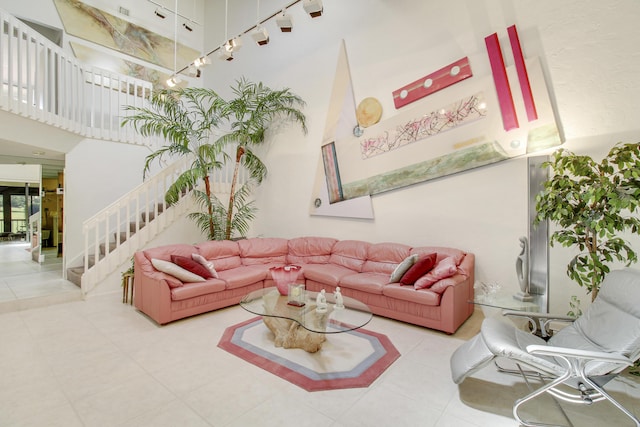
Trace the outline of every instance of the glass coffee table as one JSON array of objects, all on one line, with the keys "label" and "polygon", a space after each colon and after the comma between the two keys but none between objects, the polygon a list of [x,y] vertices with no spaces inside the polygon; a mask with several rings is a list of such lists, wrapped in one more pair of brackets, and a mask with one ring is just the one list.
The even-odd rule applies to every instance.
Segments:
[{"label": "glass coffee table", "polygon": [[372,318],[372,313],[367,305],[353,298],[343,296],[344,308],[336,308],[335,301],[332,294],[326,294],[327,306],[326,311],[317,310],[316,299],[319,293],[311,291],[304,291],[303,306],[290,305],[288,296],[282,296],[275,286],[254,291],[243,297],[240,303],[241,307],[251,313],[262,316],[263,321],[275,336],[275,346],[286,348],[301,348],[311,353],[319,351],[328,334],[340,333],[360,328],[366,325]]}]

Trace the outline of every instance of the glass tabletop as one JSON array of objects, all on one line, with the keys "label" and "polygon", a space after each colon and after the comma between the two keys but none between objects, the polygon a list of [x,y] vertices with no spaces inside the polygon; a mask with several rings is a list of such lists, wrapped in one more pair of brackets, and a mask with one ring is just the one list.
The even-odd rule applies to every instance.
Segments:
[{"label": "glass tabletop", "polygon": [[339,333],[363,327],[372,319],[372,313],[367,305],[353,298],[343,296],[344,308],[336,308],[335,301],[332,294],[326,294],[327,308],[324,312],[316,312],[316,302],[317,292],[305,291],[304,305],[300,307],[288,304],[288,297],[280,294],[275,286],[252,291],[240,300],[240,306],[246,310],[257,315],[289,319],[296,322],[309,331],[319,333]]},{"label": "glass tabletop", "polygon": [[507,310],[511,310],[529,312],[541,312],[540,303],[541,295],[532,295],[530,301],[524,301],[514,298],[513,294],[511,294],[505,291],[500,291],[492,294],[476,294],[472,302],[477,305],[485,306]]}]

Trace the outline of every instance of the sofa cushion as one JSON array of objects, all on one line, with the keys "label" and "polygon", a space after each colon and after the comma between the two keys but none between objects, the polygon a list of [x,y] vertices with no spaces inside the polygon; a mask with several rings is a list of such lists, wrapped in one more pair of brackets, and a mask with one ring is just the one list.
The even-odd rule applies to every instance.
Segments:
[{"label": "sofa cushion", "polygon": [[155,268],[159,271],[163,272],[178,279],[182,282],[202,282],[206,280],[200,276],[182,268],[172,262],[155,258],[152,258],[151,262]]},{"label": "sofa cushion", "polygon": [[241,266],[233,269],[218,271],[219,279],[225,280],[227,289],[234,289],[261,282],[265,279],[268,269],[256,268],[253,266]]},{"label": "sofa cushion", "polygon": [[286,263],[286,258],[288,251],[288,240],[283,238],[251,238],[238,241],[238,244],[243,265],[263,264],[272,263]]},{"label": "sofa cushion", "polygon": [[224,291],[226,289],[226,285],[224,281],[216,279],[211,279],[202,282],[194,283],[188,283],[178,288],[173,288],[171,291],[171,299],[174,301],[182,300],[212,293]]},{"label": "sofa cushion", "polygon": [[210,273],[213,278],[218,278],[218,275],[216,270],[215,269],[214,264],[212,261],[208,261],[206,258],[201,255],[197,253],[193,253],[191,256],[193,260],[199,263],[207,269]]},{"label": "sofa cushion", "polygon": [[349,274],[341,278],[338,285],[342,288],[348,288],[374,294],[382,295],[384,286],[388,283],[388,275],[385,273],[366,272],[366,273]]},{"label": "sofa cushion", "polygon": [[294,264],[324,264],[328,263],[330,258],[332,249],[338,239],[323,237],[300,237],[298,238],[293,238],[288,241],[288,248],[287,263]]},{"label": "sofa cushion", "polygon": [[413,284],[416,289],[421,289],[430,287],[440,280],[453,276],[458,270],[453,257],[445,257],[442,261],[438,262],[434,268],[426,274],[421,277]]},{"label": "sofa cushion", "polygon": [[437,293],[429,289],[425,289],[417,290],[412,287],[402,285],[398,283],[393,283],[383,287],[383,295],[393,298],[413,302],[419,304],[431,306],[440,306],[440,295]]},{"label": "sofa cushion", "polygon": [[371,272],[382,273],[389,275],[393,272],[397,265],[410,255],[410,247],[402,244],[385,242],[383,243],[372,244],[368,249],[367,258],[362,268],[362,272]]},{"label": "sofa cushion", "polygon": [[234,241],[225,240],[223,241],[206,241],[195,245],[198,252],[208,260],[213,261],[216,269],[218,272],[229,269],[238,267],[242,265],[238,243]]},{"label": "sofa cushion", "polygon": [[357,272],[361,272],[368,253],[368,249],[371,245],[370,243],[362,241],[352,240],[337,241],[333,247],[329,262],[332,264],[341,266]]},{"label": "sofa cushion", "polygon": [[177,255],[171,255],[171,262],[184,269],[201,277],[205,279],[214,278],[209,269],[208,269],[190,257],[185,257]]},{"label": "sofa cushion", "polygon": [[391,274],[389,279],[389,283],[397,283],[409,269],[409,268],[413,266],[418,259],[419,258],[418,254],[414,254],[407,257],[399,264],[396,267]]},{"label": "sofa cushion", "polygon": [[353,270],[349,269],[345,267],[333,264],[307,264],[303,266],[303,273],[305,278],[316,282],[323,283],[336,287],[342,277],[353,274]]},{"label": "sofa cushion", "polygon": [[412,285],[422,276],[432,270],[436,263],[437,255],[436,253],[432,253],[422,257],[418,259],[414,265],[410,267],[400,280],[400,283],[404,285]]}]

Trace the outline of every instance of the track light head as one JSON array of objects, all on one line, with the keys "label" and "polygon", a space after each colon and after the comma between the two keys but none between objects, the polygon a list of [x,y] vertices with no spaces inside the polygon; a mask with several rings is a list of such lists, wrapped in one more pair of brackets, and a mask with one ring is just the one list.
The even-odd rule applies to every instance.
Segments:
[{"label": "track light head", "polygon": [[251,35],[251,36],[258,45],[261,46],[265,45],[269,43],[269,35],[267,29],[259,25],[257,25],[255,30]]},{"label": "track light head", "polygon": [[241,37],[239,36],[228,41],[228,42],[232,47],[232,51],[235,52],[239,51],[241,48],[243,43]]},{"label": "track light head", "polygon": [[303,7],[306,12],[313,18],[321,16],[323,12],[323,7],[322,0],[303,0]]},{"label": "track light head", "polygon": [[190,65],[188,68],[188,72],[187,70],[189,76],[198,78],[201,77],[201,71],[198,67],[194,65]]},{"label": "track light head", "polygon": [[276,23],[282,32],[291,32],[292,30],[293,24],[293,20],[292,16],[287,14],[285,9],[284,11],[283,9],[282,14],[279,14],[276,18]]},{"label": "track light head", "polygon": [[195,60],[194,62],[194,66],[198,68],[201,67],[211,64],[211,60],[210,59],[207,55],[203,55]]},{"label": "track light head", "polygon": [[158,17],[165,20],[166,16],[161,10],[157,9],[155,9],[154,14]]},{"label": "track light head", "polygon": [[232,41],[228,41],[220,47],[219,52],[219,57],[224,60],[231,61],[234,59],[233,56],[233,46],[231,42]]},{"label": "track light head", "polygon": [[178,85],[182,81],[175,75],[171,76],[166,82],[167,86],[170,88],[172,88]]}]

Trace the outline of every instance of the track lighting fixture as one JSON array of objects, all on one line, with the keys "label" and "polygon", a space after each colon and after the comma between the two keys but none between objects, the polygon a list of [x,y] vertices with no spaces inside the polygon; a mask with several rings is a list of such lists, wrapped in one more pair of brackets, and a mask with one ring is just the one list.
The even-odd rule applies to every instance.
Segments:
[{"label": "track lighting fixture", "polygon": [[303,0],[303,7],[306,12],[313,18],[321,16],[323,12],[322,0]]},{"label": "track lighting fixture", "polygon": [[240,36],[238,36],[228,41],[232,47],[233,52],[235,52],[239,51],[242,46],[242,40]]},{"label": "track lighting fixture", "polygon": [[284,9],[281,14],[279,14],[276,18],[276,23],[282,32],[292,32],[293,20],[292,16],[287,14],[285,9]]},{"label": "track lighting fixture", "polygon": [[195,60],[194,62],[194,66],[200,68],[198,67],[203,67],[212,63],[211,62],[210,58],[206,55],[203,55]]},{"label": "track lighting fixture", "polygon": [[161,10],[157,9],[156,8],[154,12],[156,16],[162,19],[165,19],[166,17],[166,16]]},{"label": "track lighting fixture", "polygon": [[231,41],[228,41],[220,47],[219,51],[220,51],[219,55],[220,59],[226,60],[229,61],[233,60],[233,47]]},{"label": "track lighting fixture", "polygon": [[167,86],[170,88],[172,88],[178,85],[182,81],[175,75],[174,75],[166,81]]},{"label": "track lighting fixture", "polygon": [[[234,55],[242,46],[242,35],[249,34],[258,46],[264,46],[270,42],[269,32],[263,25],[268,21],[274,19],[281,32],[292,32],[293,26],[293,16],[287,13],[287,9],[301,2],[304,10],[312,19],[323,15],[323,0],[293,0],[282,8],[279,12],[275,12],[266,18],[260,18],[260,0],[256,0],[257,6],[257,17],[256,24],[233,38],[228,38],[228,6],[229,0],[225,0],[225,15],[224,30],[226,41],[218,47],[196,59],[189,65],[178,71],[174,71],[174,76],[166,82],[171,88],[181,81],[176,76],[183,71],[192,76],[200,77],[201,73],[200,68],[211,63],[210,57],[217,52],[220,59],[230,61],[234,60]],[[192,24],[201,25],[189,18],[167,9],[170,12],[184,19],[182,26],[189,31],[193,31]],[[166,8],[153,0],[146,0],[158,6],[155,14],[164,19],[163,9]],[[174,38],[174,70],[177,54],[177,32]]]},{"label": "track lighting fixture", "polygon": [[189,76],[199,78],[201,75],[201,71],[198,67],[194,65],[190,65],[187,72]]},{"label": "track lighting fixture", "polygon": [[269,43],[269,35],[267,29],[259,25],[257,26],[256,26],[255,30],[251,35],[255,42],[260,46],[261,46],[265,45]]}]

